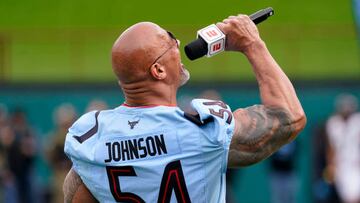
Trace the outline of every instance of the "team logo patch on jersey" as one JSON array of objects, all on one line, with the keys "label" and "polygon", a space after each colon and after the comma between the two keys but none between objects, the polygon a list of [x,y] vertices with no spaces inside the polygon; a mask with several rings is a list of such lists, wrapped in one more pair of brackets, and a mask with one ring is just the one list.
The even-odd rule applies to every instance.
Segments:
[{"label": "team logo patch on jersey", "polygon": [[139,120],[133,121],[128,121],[128,125],[130,126],[130,129],[134,129],[135,125],[137,125],[139,123],[140,119]]}]

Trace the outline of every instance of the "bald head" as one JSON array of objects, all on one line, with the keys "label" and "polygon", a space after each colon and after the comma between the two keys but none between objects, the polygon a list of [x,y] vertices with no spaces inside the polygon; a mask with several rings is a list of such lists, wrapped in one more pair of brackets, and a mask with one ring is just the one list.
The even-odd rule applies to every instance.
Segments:
[{"label": "bald head", "polygon": [[114,44],[112,50],[112,63],[114,72],[118,78],[121,83],[130,83],[142,80],[145,80],[149,77],[147,69],[155,59],[159,53],[167,48],[165,43],[168,39],[166,31],[157,25],[153,23],[149,22],[142,22],[134,25],[129,28],[121,34]]},{"label": "bald head", "polygon": [[130,27],[121,34],[114,44],[112,50],[112,64],[114,72],[118,78],[120,85],[125,97],[125,102],[129,105],[157,105],[161,104],[168,105],[176,105],[176,94],[179,87],[189,79],[189,73],[184,67],[181,61],[179,46],[180,41],[176,39],[173,35],[154,23],[148,22],[141,22]]}]

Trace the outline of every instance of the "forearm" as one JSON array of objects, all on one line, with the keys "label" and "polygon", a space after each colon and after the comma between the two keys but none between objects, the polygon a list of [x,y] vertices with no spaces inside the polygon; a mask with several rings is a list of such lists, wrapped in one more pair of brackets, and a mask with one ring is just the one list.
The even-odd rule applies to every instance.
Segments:
[{"label": "forearm", "polygon": [[291,82],[271,55],[263,41],[257,41],[252,44],[244,53],[247,57],[252,66],[254,72],[259,86],[260,94],[263,106],[281,108],[288,112],[292,120],[297,121],[304,127],[303,123],[306,120],[304,112]]},{"label": "forearm", "polygon": [[222,23],[217,23],[217,25],[226,35],[226,50],[231,51],[238,51],[245,54],[252,66],[259,84],[262,102],[266,106],[270,107],[283,108],[287,110],[296,118],[304,117],[304,114],[293,87],[290,81],[273,58],[267,49],[265,44],[260,37],[257,28],[248,16],[239,14],[238,16],[231,16],[226,19],[224,19]]},{"label": "forearm", "polygon": [[230,51],[238,51],[244,53],[251,64],[259,85],[260,93],[262,104],[243,109],[239,109],[234,112],[235,124],[234,134],[231,140],[229,158],[229,166],[243,166],[252,164],[260,161],[269,156],[283,145],[293,140],[298,133],[304,128],[306,121],[306,117],[292,85],[290,81],[271,55],[266,46],[259,36],[258,31],[255,25],[247,15],[239,15],[237,16],[231,16],[222,22],[217,24],[226,34],[227,38],[226,45],[226,49]]},{"label": "forearm", "polygon": [[293,140],[305,125],[306,119],[305,115],[292,85],[290,81],[273,58],[262,41],[250,46],[244,53],[248,58],[252,66],[259,84],[260,93],[262,101],[262,105],[253,106],[245,109],[238,109],[234,114],[236,121],[235,132],[230,146],[229,161],[229,166],[245,166],[253,164],[265,159],[285,144]]}]

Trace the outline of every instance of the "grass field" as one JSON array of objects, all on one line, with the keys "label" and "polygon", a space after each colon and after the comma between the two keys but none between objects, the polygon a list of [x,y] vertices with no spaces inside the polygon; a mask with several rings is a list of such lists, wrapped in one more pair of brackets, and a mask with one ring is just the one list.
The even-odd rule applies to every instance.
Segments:
[{"label": "grass field", "polygon": [[[238,1],[231,0],[215,1],[184,1],[174,2],[162,0],[152,1],[131,1],[109,0],[102,1],[86,0],[70,1],[72,0],[54,1],[36,0],[28,1],[22,0],[18,1],[2,0],[0,4],[0,79],[9,82],[102,82],[114,80],[111,70],[110,59],[110,49],[114,40],[127,26],[140,21],[153,21],[174,32],[181,41],[183,46],[194,38],[197,29],[207,25],[221,20],[229,15],[241,12],[249,14],[259,9],[271,6],[275,9],[275,15],[258,26],[260,31],[270,50],[279,63],[292,79],[305,80],[349,79],[360,79],[360,64],[359,49],[352,12],[351,1],[332,0],[328,1],[323,0],[315,1],[305,0],[299,1],[272,0]],[[245,58],[237,53],[225,53],[209,59],[205,58],[192,62],[186,59],[182,51],[184,64],[191,70],[193,81],[247,81],[253,79],[252,72]]]}]

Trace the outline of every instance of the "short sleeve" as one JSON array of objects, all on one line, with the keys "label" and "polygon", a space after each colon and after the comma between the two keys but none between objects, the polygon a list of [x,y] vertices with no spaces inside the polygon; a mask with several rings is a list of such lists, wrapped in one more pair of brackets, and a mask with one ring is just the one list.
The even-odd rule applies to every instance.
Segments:
[{"label": "short sleeve", "polygon": [[227,160],[230,143],[234,132],[235,122],[233,118],[233,114],[229,106],[224,103],[225,102],[219,101],[210,100],[202,99],[194,99],[191,103],[194,110],[199,114],[199,118],[203,125],[203,130],[208,138],[213,144],[223,148],[224,150],[223,165],[225,171],[227,167]]},{"label": "short sleeve", "polygon": [[89,161],[93,161],[95,157],[95,147],[97,139],[94,135],[96,135],[98,131],[98,118],[99,112],[94,111],[87,113],[82,116],[70,127],[66,136],[65,142],[64,151],[68,157],[72,160],[73,164],[76,165],[76,160],[80,160],[88,162]]}]

